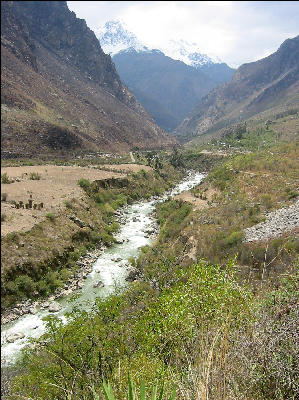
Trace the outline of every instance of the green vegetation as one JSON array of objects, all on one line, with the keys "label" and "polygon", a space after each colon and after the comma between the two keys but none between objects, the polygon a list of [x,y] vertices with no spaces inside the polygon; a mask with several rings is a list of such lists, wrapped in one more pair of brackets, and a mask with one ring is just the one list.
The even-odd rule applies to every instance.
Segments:
[{"label": "green vegetation", "polygon": [[88,192],[89,189],[91,184],[89,180],[84,178],[80,178],[82,179],[78,180],[78,184],[81,188],[87,192]]},{"label": "green vegetation", "polygon": [[39,173],[35,172],[31,172],[29,176],[29,179],[32,180],[39,180],[41,179],[41,175]]},{"label": "green vegetation", "polygon": [[[84,221],[85,227],[81,228],[74,224],[64,212],[58,215],[51,213],[47,214],[44,222],[38,224],[29,232],[18,234],[14,233],[4,236],[2,244],[2,309],[12,306],[21,299],[48,295],[63,286],[64,282],[79,268],[76,261],[88,251],[102,244],[110,247],[115,241],[113,235],[120,227],[114,220],[113,215],[118,208],[139,199],[160,193],[172,186],[183,174],[167,166],[162,176],[156,172],[150,172],[144,175],[144,171],[133,174],[129,179],[126,187],[101,188],[85,179],[79,180],[81,187],[86,188],[88,207],[73,199],[70,203],[66,202],[66,210],[71,210],[72,214],[77,216],[80,220]],[[20,276],[28,276],[33,282],[32,292],[24,290],[14,281]],[[91,218],[93,226],[89,226]],[[52,273],[56,274],[54,279]]]},{"label": "green vegetation", "polygon": [[[141,400],[146,400],[146,386],[144,381],[141,382],[139,392],[139,397],[137,396],[133,381],[129,375],[128,384],[128,400]],[[110,384],[103,381],[103,390],[105,397],[106,400],[114,400],[114,397],[112,388]],[[153,400],[163,400],[164,387],[164,383],[160,391],[159,389],[159,395],[158,392],[158,386],[154,386],[152,390],[152,393],[150,397]],[[174,388],[173,393],[169,399],[170,400],[175,400],[176,395],[175,397],[176,390]],[[99,395],[98,397],[94,390],[95,399],[99,399]]]},{"label": "green vegetation", "polygon": [[1,183],[4,184],[9,184],[14,182],[14,180],[10,179],[8,176],[6,172],[2,174],[1,175]]},{"label": "green vegetation", "polygon": [[[207,369],[203,368],[197,377],[206,391],[210,380],[218,379],[222,365],[220,361],[206,353],[205,345],[215,354],[223,348],[224,341],[245,321],[251,321],[251,293],[237,284],[232,263],[225,268],[204,263],[198,263],[186,270],[181,268],[175,273],[173,283],[166,285],[158,291],[153,289],[147,282],[134,284],[126,293],[111,296],[104,301],[99,298],[92,314],[77,310],[69,316],[69,323],[64,325],[56,317],[48,317],[47,322],[47,333],[33,350],[26,350],[26,357],[21,361],[20,368],[27,372],[14,381],[13,392],[27,397],[56,398],[63,396],[64,391],[72,390],[74,398],[90,398],[89,388],[93,387],[96,393],[100,393],[102,375],[115,389],[115,399],[123,399],[127,389],[127,377],[129,370],[137,385],[141,385],[144,379],[150,387],[154,385],[157,379],[165,382],[164,392],[166,397],[172,396],[174,383],[179,387],[184,384],[186,390],[195,395],[197,388],[186,381],[191,378],[188,369],[192,366],[195,372],[199,360],[213,364],[213,368]],[[177,398],[182,398],[182,393],[180,388]],[[167,265],[161,265],[164,272]],[[47,363],[40,362],[47,357]],[[60,375],[61,367],[65,373]]]},{"label": "green vegetation", "polygon": [[48,219],[52,222],[54,222],[56,218],[56,215],[53,213],[48,213],[45,215],[47,219]]},{"label": "green vegetation", "polygon": [[[152,247],[143,246],[138,259],[128,260],[143,279],[133,282],[125,292],[115,293],[104,299],[98,298],[91,311],[75,310],[68,315],[68,323],[64,324],[54,316],[48,316],[46,333],[31,348],[27,348],[15,367],[18,372],[12,382],[10,399],[25,398],[56,399],[129,399],[226,400],[295,400],[299,394],[297,362],[298,280],[298,262],[299,242],[295,235],[289,234],[265,242],[244,243],[244,229],[264,220],[269,211],[293,203],[297,196],[298,143],[284,143],[247,154],[240,154],[233,157],[219,158],[209,163],[207,155],[200,154],[198,149],[191,152],[172,152],[172,164],[178,161],[186,165],[215,167],[205,181],[191,191],[195,198],[209,198],[209,207],[196,210],[186,201],[170,199],[157,206],[157,218],[160,225],[160,234]],[[57,263],[43,273],[41,280],[33,276],[33,264],[24,266],[17,279],[5,282],[5,290],[13,290],[26,298],[32,290],[47,293],[62,285],[79,256],[100,240],[109,242],[120,226],[112,219],[116,209],[137,199],[160,193],[171,185],[178,176],[172,166],[165,167],[162,157],[162,167],[153,172],[142,171],[129,177],[127,185],[116,181],[109,187],[102,188],[92,183],[85,185],[96,229],[91,231],[85,228],[73,234],[73,250],[66,252],[64,259],[57,257]],[[89,221],[89,212],[78,209],[74,202],[72,210],[83,221]],[[24,237],[18,235],[9,239],[12,246],[17,246]],[[237,140],[242,140],[242,132]],[[155,159],[149,156],[150,163]]]}]

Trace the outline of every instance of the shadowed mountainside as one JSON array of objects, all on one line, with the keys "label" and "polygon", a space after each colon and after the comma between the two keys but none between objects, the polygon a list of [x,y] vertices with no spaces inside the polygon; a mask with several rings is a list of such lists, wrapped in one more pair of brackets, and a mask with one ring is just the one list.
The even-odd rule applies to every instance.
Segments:
[{"label": "shadowed mountainside", "polygon": [[202,97],[208,93],[212,89],[218,85],[216,81],[203,72],[182,62],[166,56],[159,50],[143,51],[135,51],[134,48],[117,53],[112,57],[121,78],[132,91],[140,102],[153,116],[157,124],[168,131],[175,129],[183,119],[194,107],[200,103]]},{"label": "shadowed mountainside", "polygon": [[44,155],[69,155],[84,151],[127,151],[135,146],[142,148],[158,148],[171,145],[174,141],[155,124],[152,118],[136,100],[134,96],[121,81],[109,56],[103,52],[95,35],[87,26],[84,20],[76,18],[75,14],[69,10],[65,2],[2,1],[1,14],[1,50],[2,72],[1,102],[2,114],[2,157],[18,157]]},{"label": "shadowed mountainside", "polygon": [[181,124],[176,130],[175,133],[182,141],[189,140],[193,137],[214,133],[230,124],[245,120],[265,111],[274,112],[284,110],[290,107],[298,107],[299,103],[299,36],[286,40],[275,53],[261,60],[240,66],[235,73],[231,82],[223,84],[215,89],[202,99],[201,103]]}]

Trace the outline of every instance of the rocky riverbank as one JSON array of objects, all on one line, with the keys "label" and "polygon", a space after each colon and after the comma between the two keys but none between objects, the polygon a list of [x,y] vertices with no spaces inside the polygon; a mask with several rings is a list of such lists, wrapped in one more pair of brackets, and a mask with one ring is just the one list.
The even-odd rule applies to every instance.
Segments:
[{"label": "rocky riverbank", "polygon": [[66,296],[77,290],[82,288],[85,280],[92,269],[92,265],[103,252],[105,249],[104,245],[93,251],[88,253],[80,258],[77,264],[79,268],[68,280],[65,284],[63,288],[56,290],[51,296],[36,301],[32,300],[26,300],[7,310],[1,315],[1,324],[5,324],[15,320],[26,314],[35,314],[38,309],[44,309],[48,308],[50,312],[56,312],[60,310],[60,305],[54,301],[57,299]]},{"label": "rocky riverbank", "polygon": [[[36,301],[27,299],[4,312],[1,317],[1,324],[6,324],[17,319],[26,314],[36,314],[39,309],[42,310],[47,309],[51,312],[58,312],[60,309],[60,305],[55,300],[69,295],[75,291],[82,289],[85,280],[92,269],[93,264],[104,251],[107,247],[102,244],[99,248],[92,251],[81,257],[77,262],[78,269],[68,280],[65,284],[64,287],[57,290],[50,296]],[[123,224],[126,222],[127,207],[124,207],[123,209],[116,211],[114,215],[115,219],[118,223]],[[158,231],[158,227],[154,220],[150,227],[145,232],[145,237],[150,237],[156,235]],[[129,273],[127,279],[128,281],[132,281],[136,279],[139,272],[133,269]],[[95,287],[102,287],[103,283],[100,281],[95,283]],[[117,244],[122,243],[124,240],[115,239]],[[133,222],[137,220],[138,216],[133,217]],[[153,199],[158,199],[156,195]]]},{"label": "rocky riverbank", "polygon": [[279,209],[273,212],[269,213],[266,217],[266,221],[244,230],[245,236],[245,242],[264,241],[280,236],[285,232],[289,232],[299,227],[299,201],[297,200],[293,205]]}]

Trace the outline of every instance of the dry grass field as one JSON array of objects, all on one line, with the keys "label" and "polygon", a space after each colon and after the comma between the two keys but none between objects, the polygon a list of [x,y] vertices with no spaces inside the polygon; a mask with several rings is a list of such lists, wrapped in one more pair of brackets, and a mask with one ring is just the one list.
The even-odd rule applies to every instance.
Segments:
[{"label": "dry grass field", "polygon": [[[47,165],[31,166],[7,167],[1,169],[1,176],[6,173],[7,177],[13,183],[1,183],[1,213],[2,217],[1,228],[1,237],[13,232],[24,232],[29,230],[36,224],[43,220],[48,213],[57,212],[65,207],[65,203],[73,198],[83,200],[83,191],[78,184],[79,179],[84,178],[90,181],[105,179],[113,177],[121,177],[130,172],[137,172],[141,169],[149,169],[150,167],[131,164],[116,165],[105,165],[99,169],[95,167],[61,166]],[[13,202],[19,203],[21,200],[25,205],[31,198],[34,206],[43,203],[43,207],[39,209],[35,209],[17,208]]]}]

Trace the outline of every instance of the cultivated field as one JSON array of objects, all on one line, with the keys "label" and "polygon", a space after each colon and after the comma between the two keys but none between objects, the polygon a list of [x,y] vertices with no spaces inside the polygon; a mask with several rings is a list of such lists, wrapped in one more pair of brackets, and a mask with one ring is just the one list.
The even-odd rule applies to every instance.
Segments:
[{"label": "cultivated field", "polygon": [[[1,169],[1,176],[6,173],[8,178],[13,183],[1,183],[1,195],[2,193],[1,210],[2,219],[1,226],[1,236],[4,236],[11,232],[18,232],[30,230],[33,226],[45,218],[46,213],[57,213],[65,207],[65,202],[74,199],[83,198],[83,191],[78,184],[79,179],[84,178],[90,181],[105,179],[113,177],[121,177],[130,172],[137,172],[141,169],[150,169],[150,167],[142,166],[134,164],[125,164],[123,165],[102,165],[99,170],[95,166],[89,167],[44,165],[34,166],[7,167]],[[12,202],[19,203],[21,200],[25,205],[31,198],[33,205],[36,204],[36,209],[17,208]],[[43,207],[38,207],[40,203],[43,203]]]}]

